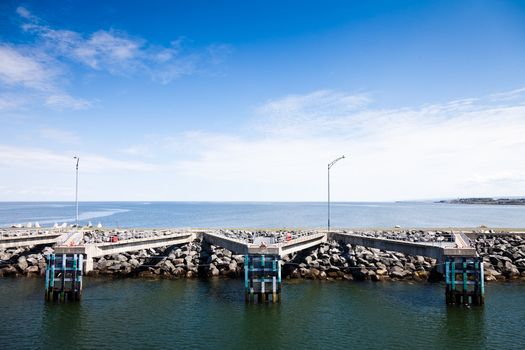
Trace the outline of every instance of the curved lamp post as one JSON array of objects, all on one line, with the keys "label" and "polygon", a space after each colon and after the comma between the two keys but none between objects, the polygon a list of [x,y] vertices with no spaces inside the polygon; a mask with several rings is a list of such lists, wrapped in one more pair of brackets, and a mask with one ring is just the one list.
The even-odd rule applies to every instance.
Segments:
[{"label": "curved lamp post", "polygon": [[330,231],[330,215],[331,217],[330,208],[330,169],[340,160],[345,158],[344,154],[343,156],[340,157],[334,160],[328,164],[328,221],[327,219],[328,234]]},{"label": "curved lamp post", "polygon": [[78,228],[79,223],[79,219],[78,200],[78,174],[79,158],[80,160],[79,156],[75,156],[74,159],[76,159],[76,187],[75,192],[76,210],[76,227]]}]

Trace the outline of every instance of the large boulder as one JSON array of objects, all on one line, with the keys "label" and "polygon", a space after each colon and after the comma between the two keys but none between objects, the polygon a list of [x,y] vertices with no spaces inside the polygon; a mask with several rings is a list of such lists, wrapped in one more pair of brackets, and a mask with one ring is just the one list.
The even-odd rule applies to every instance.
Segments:
[{"label": "large boulder", "polygon": [[165,260],[167,261],[164,261],[163,267],[162,269],[167,272],[171,272],[175,271],[176,268],[170,260]]},{"label": "large boulder", "polygon": [[319,274],[320,276],[321,271],[320,271],[316,268],[311,268],[310,270],[310,274],[313,279],[319,279]]},{"label": "large boulder", "polygon": [[411,273],[396,265],[391,269],[390,273],[390,277],[395,278],[402,279],[411,274]]},{"label": "large boulder", "polygon": [[20,256],[17,261],[17,265],[16,265],[19,270],[23,272],[24,271],[29,267],[27,266],[29,266],[25,256]]},{"label": "large boulder", "polygon": [[13,266],[9,265],[5,267],[0,269],[0,277],[5,276],[15,276],[19,273],[17,269]]},{"label": "large boulder", "polygon": [[217,270],[217,267],[213,265],[210,265],[209,271],[208,274],[210,276],[219,276],[220,272],[218,268]]},{"label": "large boulder", "polygon": [[355,280],[366,280],[368,276],[368,272],[366,268],[362,267],[361,269],[356,269],[352,270],[352,275]]},{"label": "large boulder", "polygon": [[28,274],[30,274],[35,273],[35,274],[39,272],[39,270],[38,266],[34,265],[30,266],[24,271]]}]

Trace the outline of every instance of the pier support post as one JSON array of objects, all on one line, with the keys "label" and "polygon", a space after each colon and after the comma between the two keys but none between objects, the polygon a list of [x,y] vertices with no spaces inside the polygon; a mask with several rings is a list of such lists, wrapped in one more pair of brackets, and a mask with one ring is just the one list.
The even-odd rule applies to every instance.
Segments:
[{"label": "pier support post", "polygon": [[445,278],[446,288],[445,292],[447,305],[484,305],[484,281],[483,260],[479,257],[449,257],[445,257]]},{"label": "pier support post", "polygon": [[277,255],[263,255],[245,255],[245,262],[244,266],[245,276],[245,301],[251,303],[261,303],[270,302],[275,303],[280,302],[281,286],[281,274],[280,257]]},{"label": "pier support post", "polygon": [[81,299],[82,289],[83,262],[83,254],[48,254],[46,258],[45,291],[45,299],[48,301],[78,301]]},{"label": "pier support post", "polygon": [[85,260],[84,272],[87,273],[93,270],[94,268],[94,262],[92,257],[88,254],[87,253]]}]

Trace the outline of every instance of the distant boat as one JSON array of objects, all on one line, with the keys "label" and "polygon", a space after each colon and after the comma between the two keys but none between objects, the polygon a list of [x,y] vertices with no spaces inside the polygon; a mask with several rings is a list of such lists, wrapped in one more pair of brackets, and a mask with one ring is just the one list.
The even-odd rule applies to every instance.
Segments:
[{"label": "distant boat", "polygon": [[35,228],[40,228],[41,227],[39,223],[37,222],[35,222],[35,226],[34,224]]},{"label": "distant boat", "polygon": [[97,228],[102,228],[102,224],[100,222],[97,224]]},{"label": "distant boat", "polygon": [[90,221],[88,221],[88,225],[87,226],[88,228],[92,228],[93,226],[92,222]]}]

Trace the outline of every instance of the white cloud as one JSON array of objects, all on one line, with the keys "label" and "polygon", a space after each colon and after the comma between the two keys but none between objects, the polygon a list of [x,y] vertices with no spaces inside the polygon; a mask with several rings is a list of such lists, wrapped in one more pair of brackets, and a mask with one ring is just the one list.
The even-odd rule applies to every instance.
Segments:
[{"label": "white cloud", "polygon": [[[22,169],[54,169],[59,172],[69,169],[73,163],[73,155],[78,152],[69,152],[71,154],[59,153],[40,148],[32,148],[18,147],[0,144],[0,165],[9,170]],[[138,161],[129,161],[110,158],[96,154],[81,154],[81,159],[83,171],[94,173],[100,173],[112,171],[124,171],[151,172],[158,169],[157,165],[147,163]],[[54,130],[54,131],[47,130],[48,136],[52,136],[49,133],[61,134],[62,136],[67,134],[67,132]]]},{"label": "white cloud", "polygon": [[46,127],[43,127],[38,130],[40,136],[45,139],[60,143],[69,144],[79,144],[81,140],[80,136],[76,133],[72,131]]},{"label": "white cloud", "polygon": [[54,78],[55,74],[51,69],[49,69],[35,57],[23,54],[13,47],[6,45],[0,45],[0,82],[12,86],[20,85],[40,90],[46,90],[50,88],[50,81]]},{"label": "white cloud", "polygon": [[153,80],[157,82],[165,85],[184,76],[190,75],[194,73],[199,60],[197,56],[188,56],[183,58],[177,59],[172,59],[163,62],[162,69],[154,70],[151,71],[151,76]]},{"label": "white cloud", "polygon": [[67,94],[63,93],[58,93],[56,94],[52,94],[46,97],[45,102],[46,105],[60,110],[66,109],[77,110],[83,110],[92,107],[92,102],[79,98],[75,98]]},{"label": "white cloud", "polygon": [[[469,196],[500,196],[525,195],[525,140],[525,104],[515,100],[508,104],[493,103],[490,97],[453,101],[446,103],[391,109],[375,109],[372,98],[324,90],[316,92],[273,100],[257,109],[255,119],[236,132],[217,133],[202,131],[189,131],[174,135],[148,135],[120,151],[127,160],[92,154],[81,155],[83,179],[90,184],[88,195],[91,200],[289,200],[324,200],[326,195],[326,164],[343,153],[349,158],[337,164],[332,173],[333,199],[337,201],[380,200],[396,200]],[[71,156],[43,149],[32,149],[0,145],[0,167],[8,170],[0,174],[1,181],[13,190],[25,188],[24,176],[38,169],[42,188],[47,182],[51,189],[62,185],[53,174],[71,172]],[[297,118],[304,114],[301,124],[297,125]],[[47,131],[49,137],[55,132]]]},{"label": "white cloud", "polygon": [[17,14],[23,18],[30,20],[34,20],[37,19],[33,16],[31,14],[27,9],[21,6],[16,9]]},{"label": "white cloud", "polygon": [[[25,32],[33,35],[36,41],[32,44],[18,45],[0,42],[0,86],[9,92],[0,97],[0,110],[14,110],[31,105],[39,104],[58,110],[81,110],[93,107],[93,102],[82,98],[73,96],[64,89],[70,77],[69,64],[79,64],[94,70],[107,72],[115,75],[128,76],[136,74],[142,74],[161,84],[167,84],[182,77],[205,71],[207,66],[219,64],[232,49],[227,45],[211,45],[199,51],[184,52],[183,39],[175,40],[167,47],[153,45],[142,39],[130,37],[127,33],[113,29],[107,30],[100,29],[90,34],[85,34],[69,30],[56,29],[46,24],[24,7],[17,7],[16,12],[24,23],[20,26]],[[5,100],[7,96],[19,96],[12,101]]]},{"label": "white cloud", "polygon": [[350,95],[339,92],[327,90],[321,90],[303,95],[291,95],[275,100],[270,100],[261,106],[256,110],[262,119],[256,121],[255,126],[269,132],[287,134],[292,133],[300,135],[306,132],[312,132],[319,133],[331,131],[338,128],[342,122],[347,123],[348,121],[347,116],[367,106],[370,102],[370,97],[365,94],[360,94]]},{"label": "white cloud", "polygon": [[[493,104],[490,97],[458,100],[446,103],[391,109],[374,109],[371,97],[324,91],[273,100],[257,109],[256,118],[236,133],[217,133],[201,131],[185,132],[174,135],[148,135],[142,143],[133,144],[121,151],[131,157],[144,157],[157,166],[155,176],[144,176],[141,185],[148,189],[147,193],[126,199],[175,200],[324,200],[326,193],[326,164],[344,153],[348,158],[338,164],[332,173],[335,200],[345,201],[368,200],[397,200],[467,196],[525,195],[525,140],[525,103]],[[301,124],[296,120],[302,115]]]},{"label": "white cloud", "polygon": [[85,34],[69,30],[55,29],[50,26],[41,24],[39,19],[32,15],[26,8],[19,8],[18,12],[21,17],[27,21],[21,26],[26,32],[35,34],[41,41],[41,45],[49,52],[56,56],[63,57],[82,64],[92,69],[108,72],[112,74],[125,75],[146,73],[155,81],[166,84],[183,76],[193,74],[210,64],[214,65],[220,63],[231,51],[230,45],[218,44],[209,45],[201,52],[194,51],[189,53],[184,52],[181,39],[172,41],[171,46],[166,47],[153,45],[142,39],[130,37],[127,33],[113,29],[107,30],[101,29],[91,34]]},{"label": "white cloud", "polygon": [[86,36],[80,33],[68,30],[59,30],[31,21],[21,26],[25,31],[36,35],[42,40],[42,44],[46,51],[55,56],[63,56],[97,70],[105,70],[117,74],[124,72],[136,67],[142,54],[141,50],[142,40],[128,38],[126,34],[121,32],[100,30],[90,35]]},{"label": "white cloud", "polygon": [[497,93],[490,95],[490,98],[495,101],[507,101],[519,98],[523,98],[525,94],[525,87],[522,87],[509,91]]},{"label": "white cloud", "polygon": [[101,30],[93,34],[87,42],[88,51],[87,56],[90,61],[99,61],[107,58],[108,59],[113,62],[125,62],[130,60],[137,56],[140,45],[138,42],[130,40],[124,37],[116,35],[113,33]]},{"label": "white cloud", "polygon": [[493,105],[489,98],[460,100],[447,103],[395,109],[373,109],[371,99],[360,94],[356,96],[324,90],[303,95],[294,95],[271,101],[258,109],[257,132],[248,131],[249,136],[196,134],[185,139],[198,154],[194,159],[179,161],[177,171],[197,185],[206,188],[206,195],[215,199],[272,200],[323,200],[325,193],[326,163],[342,154],[350,157],[340,163],[332,174],[335,188],[334,200],[394,200],[484,195],[524,195],[525,153],[525,104]]},{"label": "white cloud", "polygon": [[8,111],[17,110],[23,107],[26,103],[27,102],[25,97],[23,96],[18,95],[14,94],[3,94],[5,95],[0,95],[0,111]]},{"label": "white cloud", "polygon": [[80,98],[76,98],[66,93],[59,87],[61,80],[62,72],[54,60],[45,54],[36,50],[32,50],[22,47],[16,47],[8,45],[0,45],[0,84],[9,92],[0,97],[0,110],[16,110],[35,102],[42,103],[46,106],[61,110],[66,109],[70,109],[77,110],[90,108],[93,104],[86,100]]}]

